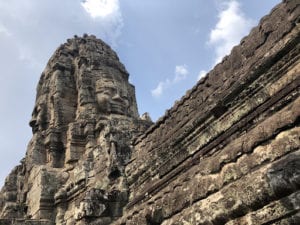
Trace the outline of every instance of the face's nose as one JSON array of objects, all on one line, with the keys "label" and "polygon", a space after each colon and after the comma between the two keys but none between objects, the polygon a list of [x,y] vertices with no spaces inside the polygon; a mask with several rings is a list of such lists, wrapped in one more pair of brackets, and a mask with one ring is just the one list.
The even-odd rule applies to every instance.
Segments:
[{"label": "face's nose", "polygon": [[120,95],[119,93],[116,93],[112,98],[113,101],[122,102],[123,102],[123,100]]},{"label": "face's nose", "polygon": [[35,107],[33,113],[32,112],[32,117],[29,123],[30,127],[32,127],[32,128],[36,126],[37,122],[37,118],[38,112],[37,107]]},{"label": "face's nose", "polygon": [[34,127],[35,126],[37,122],[36,118],[33,117],[30,121],[29,123],[30,127]]}]

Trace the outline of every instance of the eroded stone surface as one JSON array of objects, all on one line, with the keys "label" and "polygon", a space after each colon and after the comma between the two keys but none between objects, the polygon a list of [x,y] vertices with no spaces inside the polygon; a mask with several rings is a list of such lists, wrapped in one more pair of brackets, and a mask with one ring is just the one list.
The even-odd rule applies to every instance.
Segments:
[{"label": "eroded stone surface", "polygon": [[133,142],[137,136],[145,131],[153,122],[139,118],[136,102],[134,87],[128,81],[128,74],[115,53],[109,46],[93,36],[76,37],[59,47],[49,61],[40,79],[37,89],[36,102],[30,123],[33,132],[33,136],[28,146],[27,153],[21,165],[15,168],[7,179],[1,193],[0,218],[25,218],[35,220],[47,219],[49,223],[64,224],[88,224],[100,217],[107,224],[116,218],[121,216],[123,206],[127,204],[129,195],[127,181],[124,175],[124,168],[131,156]]},{"label": "eroded stone surface", "polygon": [[82,225],[86,224],[143,225],[255,224],[300,224],[299,214],[300,168],[300,130],[299,126],[300,110],[300,6],[297,0],[287,0],[275,7],[269,15],[263,18],[258,26],[234,48],[231,53],[179,101],[157,122],[147,129],[152,124],[150,116],[146,113],[139,118],[133,86],[128,83],[128,74],[111,48],[93,36],[75,37],[59,48],[52,57],[42,75],[38,86],[36,103],[30,123],[33,133],[25,158],[9,175],[0,194],[0,224],[45,224]]}]

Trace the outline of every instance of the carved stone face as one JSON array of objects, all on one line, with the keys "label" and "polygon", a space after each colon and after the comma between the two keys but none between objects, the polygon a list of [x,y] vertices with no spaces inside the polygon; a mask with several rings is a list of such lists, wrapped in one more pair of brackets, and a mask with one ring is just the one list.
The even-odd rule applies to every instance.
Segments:
[{"label": "carved stone face", "polygon": [[124,85],[118,84],[117,85],[115,80],[105,78],[107,79],[102,79],[96,82],[96,99],[98,104],[98,108],[100,112],[107,113],[115,114],[126,115],[128,114],[129,104],[129,99],[128,92]]},{"label": "carved stone face", "polygon": [[44,105],[40,105],[38,104],[34,109],[33,114],[32,112],[32,117],[29,124],[32,128],[33,133],[37,132],[38,130],[43,128],[43,126],[46,122],[46,112],[45,107]]}]

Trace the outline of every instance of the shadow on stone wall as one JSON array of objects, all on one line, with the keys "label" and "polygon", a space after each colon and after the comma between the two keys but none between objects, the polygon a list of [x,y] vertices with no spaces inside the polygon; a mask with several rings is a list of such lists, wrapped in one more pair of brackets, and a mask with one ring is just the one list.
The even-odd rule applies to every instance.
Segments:
[{"label": "shadow on stone wall", "polygon": [[267,224],[272,224],[277,222],[280,224],[300,224],[300,151],[290,154],[278,162],[273,165],[268,171],[267,175],[271,188],[275,195],[276,199],[280,199],[279,201],[286,211],[285,215],[278,215],[278,218],[271,221]]}]

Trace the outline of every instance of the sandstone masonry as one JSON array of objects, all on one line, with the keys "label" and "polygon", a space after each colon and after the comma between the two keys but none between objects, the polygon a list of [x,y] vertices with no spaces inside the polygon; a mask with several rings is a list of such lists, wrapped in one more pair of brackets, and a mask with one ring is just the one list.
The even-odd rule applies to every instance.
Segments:
[{"label": "sandstone masonry", "polygon": [[109,46],[93,36],[75,37],[59,47],[49,61],[38,85],[36,102],[30,123],[33,133],[24,160],[9,175],[0,193],[0,224],[82,225],[87,224],[141,225],[256,224],[300,224],[300,126],[300,3],[296,0],[285,0],[264,17],[229,55],[190,90],[153,125],[148,115],[138,116],[134,88],[128,81],[128,73]]}]

